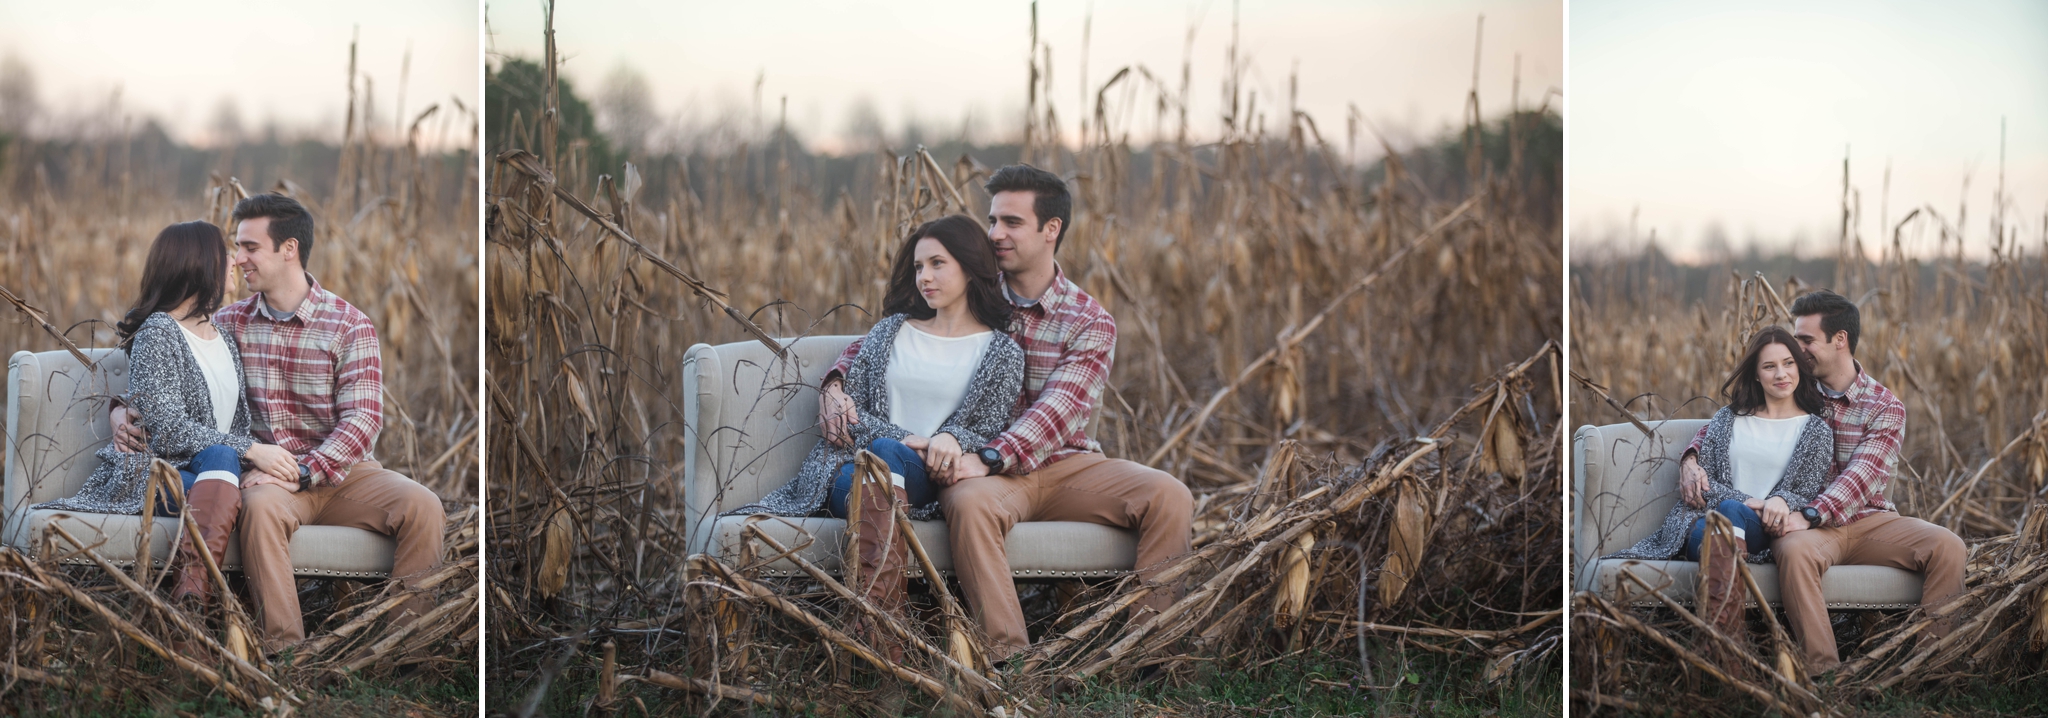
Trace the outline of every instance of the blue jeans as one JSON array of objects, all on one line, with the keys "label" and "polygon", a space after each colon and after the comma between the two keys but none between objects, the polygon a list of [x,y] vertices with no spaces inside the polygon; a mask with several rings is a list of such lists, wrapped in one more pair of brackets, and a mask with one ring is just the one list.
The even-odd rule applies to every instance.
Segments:
[{"label": "blue jeans", "polygon": [[[910,506],[922,506],[937,500],[939,488],[928,480],[923,461],[916,451],[893,439],[879,438],[869,443],[868,450],[886,462],[891,471],[906,478],[904,485]],[[828,497],[827,507],[832,517],[844,519],[848,516],[848,500],[855,472],[854,463],[842,464]]]},{"label": "blue jeans", "polygon": [[[194,455],[186,468],[180,470],[184,491],[188,494],[197,481],[199,474],[211,471],[225,471],[239,476],[241,472],[240,458],[232,447],[225,445],[214,445],[203,449]],[[175,514],[179,511],[178,503],[166,493],[160,496],[158,515]]]},{"label": "blue jeans", "polygon": [[[1739,500],[1727,499],[1719,503],[1713,510],[1728,518],[1731,524],[1743,533],[1748,553],[1752,554],[1770,548],[1773,539],[1762,523],[1760,515]],[[1703,517],[1695,521],[1681,552],[1681,557],[1689,561],[1697,561],[1703,544],[1707,518]]]}]

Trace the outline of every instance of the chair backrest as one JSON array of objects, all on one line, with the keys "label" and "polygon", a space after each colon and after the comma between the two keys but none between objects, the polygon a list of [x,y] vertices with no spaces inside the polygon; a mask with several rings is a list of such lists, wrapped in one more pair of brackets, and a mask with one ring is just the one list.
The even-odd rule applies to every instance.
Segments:
[{"label": "chair backrest", "polygon": [[817,384],[856,335],[807,337],[784,341],[788,358],[778,357],[759,342],[751,341],[713,346],[699,343],[689,349],[683,361],[684,469],[685,530],[691,552],[701,551],[709,538],[711,524],[719,513],[755,501],[793,477],[821,435],[817,425],[819,397]]},{"label": "chair backrest", "polygon": [[112,438],[106,411],[110,397],[125,392],[128,384],[128,357],[118,349],[93,349],[84,352],[94,363],[89,369],[67,351],[17,352],[9,360],[4,489],[0,489],[5,515],[12,516],[30,504],[73,496],[98,465],[94,452]]},{"label": "chair backrest", "polygon": [[1572,545],[1574,570],[1583,569],[1594,559],[1626,548],[1657,531],[1676,499],[1680,457],[1707,419],[1647,422],[1656,435],[1652,438],[1630,423],[1581,427],[1575,432],[1573,450],[1573,520]]}]

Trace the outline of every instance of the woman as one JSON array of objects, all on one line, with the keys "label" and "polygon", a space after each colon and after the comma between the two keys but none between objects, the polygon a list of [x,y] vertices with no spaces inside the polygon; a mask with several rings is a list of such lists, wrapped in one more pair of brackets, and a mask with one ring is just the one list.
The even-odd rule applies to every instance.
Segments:
[{"label": "woman", "polygon": [[[888,463],[896,501],[908,504],[911,519],[938,519],[940,487],[951,483],[959,461],[1007,428],[1024,380],[1024,353],[1007,334],[1013,309],[1003,293],[996,259],[984,229],[971,217],[953,215],[926,223],[908,235],[895,259],[883,308],[885,317],[870,329],[843,380],[859,414],[846,446],[823,440],[813,449],[794,479],[756,502],[727,515],[763,513],[784,516],[807,516],[821,511],[836,518],[849,518],[856,449],[864,448]],[[887,496],[862,496],[858,527],[861,569],[868,595],[885,610],[896,611],[904,591],[907,544],[893,540],[892,505]]]},{"label": "woman", "polygon": [[[1697,596],[1703,614],[1732,637],[1740,635],[1741,601],[1733,596],[1736,555],[1751,563],[1769,562],[1772,540],[1788,531],[1807,528],[1799,513],[1829,485],[1834,451],[1833,431],[1824,415],[1826,407],[1813,372],[1813,359],[1786,329],[1772,325],[1754,334],[1741,361],[1720,389],[1727,404],[1713,415],[1701,444],[1699,462],[1710,482],[1695,504],[1690,496],[1672,508],[1657,533],[1608,558],[1699,561],[1702,584]],[[1708,538],[1706,508],[1725,516],[1732,525],[1732,543]]]},{"label": "woman", "polygon": [[[127,454],[110,442],[96,453],[101,462],[75,496],[33,507],[110,514],[143,514],[151,459],[161,459],[179,469],[194,521],[216,564],[224,558],[227,539],[240,510],[241,463],[279,475],[295,475],[296,460],[282,447],[252,441],[239,351],[232,337],[217,330],[209,320],[223,297],[228,271],[227,244],[221,230],[208,222],[173,223],[157,236],[148,255],[138,298],[115,329],[129,360],[129,393],[124,399],[148,433],[148,452]],[[211,590],[205,566],[188,540],[178,546],[181,566],[173,598],[207,600]],[[176,513],[176,504],[166,495],[157,512]]]}]

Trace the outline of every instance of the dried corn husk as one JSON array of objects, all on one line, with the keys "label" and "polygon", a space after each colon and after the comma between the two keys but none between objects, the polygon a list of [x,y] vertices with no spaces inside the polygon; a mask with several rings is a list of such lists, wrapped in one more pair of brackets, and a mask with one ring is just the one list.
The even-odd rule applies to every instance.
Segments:
[{"label": "dried corn husk", "polygon": [[1403,479],[1400,485],[1395,510],[1395,518],[1390,528],[1388,551],[1379,580],[1380,603],[1391,606],[1399,599],[1419,567],[1429,529],[1429,520],[1426,495],[1419,483],[1411,479]]},{"label": "dried corn husk", "polygon": [[1310,576],[1309,554],[1316,542],[1313,532],[1307,532],[1298,537],[1283,553],[1280,559],[1279,583],[1274,606],[1274,624],[1283,629],[1292,626],[1299,616],[1308,595]]}]

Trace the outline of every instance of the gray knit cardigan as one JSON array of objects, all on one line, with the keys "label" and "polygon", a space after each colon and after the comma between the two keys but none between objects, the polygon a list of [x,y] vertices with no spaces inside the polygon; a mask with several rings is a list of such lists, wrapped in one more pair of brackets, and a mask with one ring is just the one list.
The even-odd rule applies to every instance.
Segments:
[{"label": "gray knit cardigan", "polygon": [[238,345],[230,333],[220,332],[234,361],[237,383],[235,414],[228,433],[218,432],[206,379],[181,329],[166,312],[151,314],[133,335],[129,349],[129,391],[124,401],[139,416],[138,423],[149,433],[148,452],[121,453],[111,441],[94,454],[102,461],[73,497],[32,506],[36,509],[55,509],[104,514],[141,514],[151,458],[160,458],[182,470],[199,451],[215,445],[230,445],[240,458],[252,445],[244,375]]},{"label": "gray knit cardigan", "polygon": [[[849,428],[853,442],[851,447],[841,447],[819,440],[793,479],[754,503],[723,515],[768,514],[793,517],[812,515],[824,505],[841,466],[854,460],[855,452],[878,438],[901,439],[910,432],[890,422],[886,374],[895,339],[909,315],[896,313],[877,322],[868,333],[844,377],[844,387],[856,407],[859,423]],[[1023,350],[1005,333],[998,331],[984,350],[959,407],[935,431],[954,435],[964,452],[972,452],[1008,428],[1021,391],[1025,368]],[[913,520],[940,519],[939,501],[909,509],[908,513]]]},{"label": "gray knit cardigan", "polygon": [[[1729,448],[1732,440],[1735,413],[1724,406],[1710,420],[1699,454],[1699,463],[1710,478],[1703,508],[1694,508],[1680,501],[1671,508],[1657,533],[1640,541],[1630,548],[1606,557],[1614,559],[1670,560],[1679,554],[1695,522],[1725,499],[1746,500],[1750,497],[1733,486]],[[1767,497],[1781,497],[1794,513],[1808,505],[1831,483],[1833,477],[1834,437],[1832,428],[1825,416],[1815,415],[1807,421],[1781,477]],[[1769,550],[1758,550],[1745,557],[1749,563],[1767,563],[1772,561]]]}]

